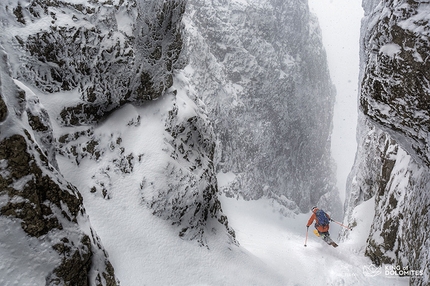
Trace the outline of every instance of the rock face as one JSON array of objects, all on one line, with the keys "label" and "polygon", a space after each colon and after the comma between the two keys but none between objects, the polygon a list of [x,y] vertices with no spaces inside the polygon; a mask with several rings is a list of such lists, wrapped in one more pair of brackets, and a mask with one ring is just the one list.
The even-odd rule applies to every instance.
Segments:
[{"label": "rock face", "polygon": [[[138,207],[160,219],[160,224],[167,225],[182,238],[197,241],[197,245],[210,247],[209,237],[219,237],[229,244],[236,243],[233,230],[229,226],[218,199],[217,171],[234,172],[237,179],[224,192],[250,199],[273,198],[287,213],[307,211],[313,203],[329,209],[338,202],[329,150],[334,91],[330,82],[320,35],[315,19],[310,15],[305,1],[293,4],[282,1],[254,1],[116,0],[30,0],[8,0],[0,3],[1,48],[0,93],[0,195],[1,253],[9,260],[0,266],[0,284],[11,280],[17,284],[115,285],[119,283],[106,251],[91,224],[87,214],[97,212],[94,202],[113,207],[124,195],[132,197]],[[23,263],[28,266],[26,273],[17,273]],[[19,251],[25,245],[28,254]]]},{"label": "rock face", "polygon": [[[97,121],[106,113],[128,102],[141,102],[161,96],[165,90],[172,85],[173,69],[182,47],[181,32],[181,16],[185,7],[185,1],[85,1],[81,4],[65,1],[40,1],[34,0],[25,7],[18,3],[4,6],[4,12],[15,15],[15,28],[11,30],[13,46],[25,52],[27,60],[15,72],[14,76],[33,83],[40,91],[51,92],[68,91],[78,89],[83,102],[65,108],[60,115],[64,125],[74,125]],[[27,29],[28,25],[34,25],[39,29]]]},{"label": "rock face", "polygon": [[[429,241],[428,228],[430,219],[428,206],[430,199],[427,191],[429,187],[429,172],[427,168],[416,163],[411,156],[407,153],[386,133],[361,116],[359,123],[359,144],[355,164],[348,178],[347,189],[350,193],[345,205],[347,224],[355,227],[364,221],[355,214],[356,207],[369,200],[374,199],[375,203],[372,208],[375,212],[371,225],[366,244],[365,253],[376,265],[390,265],[423,272],[418,275],[411,275],[411,284],[416,285],[428,285],[429,275],[427,266],[429,255]],[[344,238],[349,234],[344,233]]]},{"label": "rock face", "polygon": [[359,119],[358,146],[356,161],[348,181],[349,198],[345,205],[348,222],[353,226],[362,222],[353,214],[356,207],[371,198],[375,198],[375,213],[370,229],[365,252],[376,265],[387,264],[421,272],[417,275],[409,273],[411,285],[428,285],[430,278],[428,263],[430,257],[429,232],[430,211],[429,174],[428,130],[429,126],[428,108],[429,88],[428,57],[430,53],[428,46],[428,20],[429,6],[425,1],[363,1],[365,16],[362,26],[360,108],[362,112]]},{"label": "rock face", "polygon": [[[204,106],[185,79],[177,79],[179,69],[185,66],[186,58],[182,56],[182,16],[185,10],[186,1],[122,1],[14,1],[0,2],[1,43],[0,112],[0,214],[2,255],[7,252],[10,265],[2,264],[0,268],[0,282],[13,281],[19,284],[114,285],[119,284],[104,247],[90,223],[84,207],[83,197],[98,196],[108,201],[116,195],[115,179],[134,178],[129,187],[139,193],[141,207],[150,209],[153,214],[170,222],[181,238],[199,241],[199,245],[207,245],[206,236],[215,232],[224,233],[228,243],[235,243],[234,234],[221,210],[215,173],[214,160],[216,138]],[[17,251],[23,244],[32,246],[33,251],[27,265],[44,265],[43,269],[18,275],[16,272],[27,256]],[[119,129],[103,127],[103,123],[109,121],[113,114],[120,115],[118,119],[127,120]],[[149,143],[150,147],[142,150],[138,143]],[[18,240],[8,239],[13,234]],[[151,142],[160,142],[155,148]],[[155,164],[153,158],[160,156]]]},{"label": "rock face", "polygon": [[430,166],[429,132],[430,120],[430,88],[428,79],[430,78],[430,64],[428,60],[430,36],[427,23],[428,5],[427,1],[382,1],[380,5],[370,11],[368,26],[369,31],[364,35],[366,64],[362,81],[360,104],[362,111],[372,121],[390,134],[418,163]]},{"label": "rock face", "polygon": [[247,199],[272,198],[284,208],[285,213],[298,212],[307,212],[312,205],[318,204],[325,208],[331,208],[339,203],[334,183],[333,166],[330,155],[330,135],[335,92],[330,80],[318,25],[316,19],[310,14],[305,1],[208,1],[189,1],[184,19],[186,28],[185,40],[190,62],[186,70],[193,84],[207,106],[220,144],[217,160],[218,172],[233,172],[237,177],[223,191],[232,196],[240,195]]},{"label": "rock face", "polygon": [[12,80],[6,54],[1,49],[0,76],[0,88],[3,104],[6,108],[0,127],[0,223],[2,230],[0,237],[3,263],[0,268],[1,276],[0,280],[1,284],[15,283],[19,284],[48,285],[117,285],[114,270],[98,237],[91,227],[82,202],[82,197],[76,188],[65,180],[55,167],[57,166],[53,150],[49,146],[52,142],[52,127],[46,112],[32,95],[19,88]]},{"label": "rock face", "polygon": [[[235,237],[234,231],[229,227],[227,217],[221,212],[221,205],[218,199],[218,189],[215,170],[214,161],[216,143],[215,134],[202,104],[195,98],[196,107],[194,115],[181,120],[181,107],[179,107],[180,99],[175,103],[166,121],[166,131],[171,136],[167,143],[171,146],[170,157],[175,159],[175,162],[169,163],[166,167],[167,188],[159,188],[158,197],[151,197],[151,206],[156,214],[170,220],[181,227],[180,236],[190,239],[197,239],[201,245],[207,245],[205,233],[208,229],[206,224],[213,219],[224,225],[233,242]],[[171,199],[168,200],[159,200],[159,194]],[[189,202],[189,198],[193,198],[193,202]]]}]

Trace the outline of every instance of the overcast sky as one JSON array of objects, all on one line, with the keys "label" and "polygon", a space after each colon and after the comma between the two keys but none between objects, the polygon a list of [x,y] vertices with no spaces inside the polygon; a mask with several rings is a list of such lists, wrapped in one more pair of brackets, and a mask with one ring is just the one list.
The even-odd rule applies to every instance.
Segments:
[{"label": "overcast sky", "polygon": [[337,171],[338,187],[343,201],[345,197],[344,193],[347,177],[353,164],[356,150],[356,137],[358,86],[359,58],[359,45],[360,23],[363,16],[363,11],[361,5],[361,0],[308,0],[311,12],[317,15],[322,30],[323,42],[326,50],[330,72],[332,80],[336,87],[337,91],[336,102],[334,116],[334,128],[332,138],[332,153],[337,165]]}]

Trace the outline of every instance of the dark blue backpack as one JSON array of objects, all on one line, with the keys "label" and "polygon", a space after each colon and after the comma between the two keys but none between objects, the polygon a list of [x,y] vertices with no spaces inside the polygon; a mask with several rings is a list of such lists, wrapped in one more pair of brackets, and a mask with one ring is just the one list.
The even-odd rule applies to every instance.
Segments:
[{"label": "dark blue backpack", "polygon": [[329,224],[329,220],[326,213],[322,210],[318,210],[316,211],[317,225],[321,226],[325,226]]}]

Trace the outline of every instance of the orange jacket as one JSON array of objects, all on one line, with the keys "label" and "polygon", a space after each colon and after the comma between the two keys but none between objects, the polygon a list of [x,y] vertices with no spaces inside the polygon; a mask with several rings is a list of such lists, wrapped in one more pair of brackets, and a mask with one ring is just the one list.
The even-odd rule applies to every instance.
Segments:
[{"label": "orange jacket", "polygon": [[[329,228],[329,225],[323,226],[318,225],[318,223],[315,212],[319,209],[315,209],[310,218],[306,226],[308,227],[312,224],[315,219],[316,222],[315,227],[318,231],[322,233],[327,232],[328,232]],[[330,220],[330,216],[327,214],[328,219]]]}]

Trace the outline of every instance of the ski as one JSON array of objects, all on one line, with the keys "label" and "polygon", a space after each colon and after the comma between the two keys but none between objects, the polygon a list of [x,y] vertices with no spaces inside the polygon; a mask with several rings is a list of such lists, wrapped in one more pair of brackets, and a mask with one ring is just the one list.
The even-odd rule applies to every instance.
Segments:
[{"label": "ski", "polygon": [[327,241],[328,244],[336,248],[337,246],[338,248],[338,244],[337,244],[333,241],[329,243]]},{"label": "ski", "polygon": [[337,244],[328,236],[323,235],[322,237],[316,229],[312,231],[314,232],[314,234],[318,237],[322,238],[326,243],[336,248],[337,246],[338,248],[338,244]]}]

